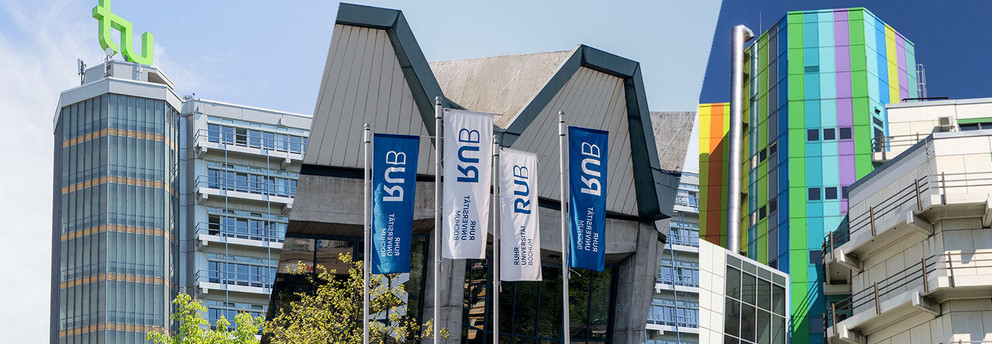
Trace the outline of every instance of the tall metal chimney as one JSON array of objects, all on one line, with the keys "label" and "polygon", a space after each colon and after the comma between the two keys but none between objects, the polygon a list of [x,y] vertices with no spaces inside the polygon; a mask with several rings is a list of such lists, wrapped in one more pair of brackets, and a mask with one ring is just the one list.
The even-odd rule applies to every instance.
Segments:
[{"label": "tall metal chimney", "polygon": [[730,103],[729,134],[730,146],[728,182],[727,243],[727,248],[735,253],[740,251],[741,190],[742,146],[743,133],[742,108],[744,97],[743,93],[744,63],[744,44],[755,36],[753,32],[744,25],[738,25],[733,28],[732,35],[732,91]]}]

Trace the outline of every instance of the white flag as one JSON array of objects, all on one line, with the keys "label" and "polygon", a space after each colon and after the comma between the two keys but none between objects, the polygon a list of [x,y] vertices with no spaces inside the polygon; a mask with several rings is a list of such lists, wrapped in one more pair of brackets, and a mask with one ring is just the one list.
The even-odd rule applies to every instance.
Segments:
[{"label": "white flag", "polygon": [[484,259],[487,240],[490,202],[490,189],[492,181],[492,154],[493,116],[489,114],[447,109],[444,114],[443,159],[444,220],[443,241],[443,257],[450,259]]},{"label": "white flag", "polygon": [[542,281],[540,249],[540,237],[538,205],[537,172],[537,158],[534,153],[502,148],[500,158],[501,223],[500,276],[502,281]]}]

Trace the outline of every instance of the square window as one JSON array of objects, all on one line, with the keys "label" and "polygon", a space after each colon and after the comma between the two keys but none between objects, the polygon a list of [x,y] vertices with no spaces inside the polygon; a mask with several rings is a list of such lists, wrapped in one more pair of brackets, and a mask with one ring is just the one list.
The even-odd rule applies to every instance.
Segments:
[{"label": "square window", "polygon": [[835,187],[826,187],[825,190],[825,199],[830,200],[838,199],[837,198],[837,188]]},{"label": "square window", "polygon": [[822,255],[821,250],[812,250],[810,251],[809,252],[809,263],[812,265],[822,265]]},{"label": "square window", "polygon": [[817,201],[821,199],[821,192],[820,188],[816,187],[812,188],[808,188],[808,200],[811,201]]},{"label": "square window", "polygon": [[767,208],[764,206],[760,207],[758,212],[759,216],[759,220],[765,219],[767,214],[766,212]]},{"label": "square window", "polygon": [[853,135],[852,132],[852,128],[848,127],[843,127],[845,128],[839,128],[839,139],[843,140],[852,139]]},{"label": "square window", "polygon": [[768,208],[769,214],[771,214],[777,211],[777,198],[773,198],[775,199],[770,200],[768,204]]},{"label": "square window", "polygon": [[777,140],[776,142],[772,142],[769,146],[768,150],[768,154],[771,156],[775,155],[777,152]]},{"label": "square window", "polygon": [[844,199],[848,199],[848,195],[849,187],[847,186],[843,186],[841,187],[842,193],[842,198]]},{"label": "square window", "polygon": [[817,129],[810,129],[808,130],[807,131],[807,140],[812,142],[813,141],[818,141],[819,139],[819,130]]},{"label": "square window", "polygon": [[828,128],[823,130],[823,140],[832,140],[836,139],[836,133],[834,128]]},{"label": "square window", "polygon": [[878,118],[877,117],[873,117],[873,123],[878,126],[880,127],[884,126],[883,122]]},{"label": "square window", "polygon": [[767,158],[767,153],[766,149],[762,149],[759,153],[759,162],[764,162]]}]

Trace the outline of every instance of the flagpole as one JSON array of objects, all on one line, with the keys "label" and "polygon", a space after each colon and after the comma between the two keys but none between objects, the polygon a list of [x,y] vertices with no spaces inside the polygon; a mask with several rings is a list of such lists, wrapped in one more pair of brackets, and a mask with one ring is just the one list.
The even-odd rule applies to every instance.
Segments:
[{"label": "flagpole", "polygon": [[501,214],[499,186],[500,182],[500,167],[499,163],[500,155],[500,146],[497,138],[494,134],[493,139],[493,158],[492,162],[493,180],[493,253],[492,257],[493,277],[492,283],[493,307],[493,318],[492,322],[493,326],[493,344],[499,344],[499,293],[501,289],[500,274],[500,224],[500,216]]},{"label": "flagpole", "polygon": [[433,295],[434,302],[433,315],[433,344],[440,344],[439,332],[440,322],[440,285],[442,237],[441,201],[441,159],[440,155],[442,151],[441,145],[442,133],[442,114],[443,110],[440,96],[435,97],[435,210],[434,214],[435,218],[434,239],[434,269],[433,282],[434,286]]},{"label": "flagpole", "polygon": [[569,298],[569,280],[568,253],[569,243],[567,229],[568,231],[567,204],[566,202],[567,186],[565,170],[566,134],[566,127],[564,117],[564,111],[559,111],[559,133],[560,181],[561,195],[560,199],[561,229],[561,251],[562,273],[563,329],[563,343],[567,344],[570,343]]},{"label": "flagpole", "polygon": [[363,295],[363,344],[369,344],[369,333],[370,279],[370,263],[371,255],[370,250],[371,244],[370,227],[371,223],[369,214],[370,196],[370,170],[369,172],[370,164],[371,132],[370,126],[367,122],[364,126],[364,164],[363,168],[364,172],[363,189],[364,198],[363,235],[364,248],[363,267],[364,272]]}]

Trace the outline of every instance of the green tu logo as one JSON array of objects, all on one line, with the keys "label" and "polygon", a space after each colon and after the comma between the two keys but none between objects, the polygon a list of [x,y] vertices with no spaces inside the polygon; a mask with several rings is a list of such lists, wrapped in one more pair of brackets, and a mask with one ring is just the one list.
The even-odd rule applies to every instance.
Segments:
[{"label": "green tu logo", "polygon": [[[137,54],[134,49],[132,26],[130,22],[111,12],[111,0],[99,0],[98,5],[92,9],[92,16],[99,21],[99,41],[103,49],[111,48],[115,52],[122,52],[125,59],[128,61],[149,65],[152,63],[153,55],[153,35],[147,32],[142,34],[142,55]],[[111,32],[113,28],[117,30],[121,33],[121,42],[120,47],[113,40]]]}]

